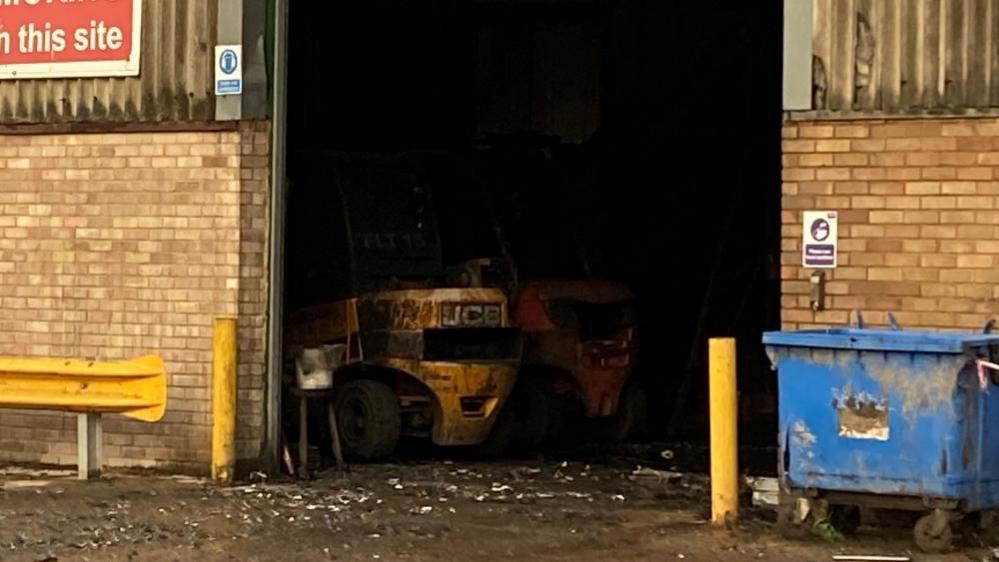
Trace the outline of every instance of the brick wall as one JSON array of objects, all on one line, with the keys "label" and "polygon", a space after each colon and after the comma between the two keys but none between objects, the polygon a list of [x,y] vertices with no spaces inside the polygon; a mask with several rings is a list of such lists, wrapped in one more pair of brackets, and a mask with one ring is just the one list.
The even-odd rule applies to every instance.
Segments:
[{"label": "brick wall", "polygon": [[266,366],[267,259],[268,201],[270,171],[270,130],[267,122],[241,124],[240,223],[238,318],[237,326],[239,355],[238,373],[237,424],[237,457],[241,459],[256,459],[263,453],[261,447],[265,438]]},{"label": "brick wall", "polygon": [[[105,423],[105,456],[111,466],[153,466],[190,472],[206,472],[210,456],[210,377],[212,320],[218,316],[239,316],[239,454],[257,456],[263,434],[263,404],[266,210],[268,142],[266,124],[242,124],[238,131],[0,136],[0,355],[91,357],[113,360],[157,352],[166,360],[169,376],[168,409],[163,421],[153,425],[109,415]],[[75,419],[67,414],[0,410],[0,460],[75,464]]]},{"label": "brick wall", "polygon": [[[867,324],[884,325],[886,312],[892,312],[903,327],[971,330],[980,328],[988,318],[999,315],[999,120],[992,118],[788,123],[783,129],[782,244],[782,318],[785,329],[847,323],[851,310],[862,309]],[[840,267],[828,273],[827,311],[815,313],[809,309],[808,270],[801,267],[801,212],[808,209],[840,211]]]}]

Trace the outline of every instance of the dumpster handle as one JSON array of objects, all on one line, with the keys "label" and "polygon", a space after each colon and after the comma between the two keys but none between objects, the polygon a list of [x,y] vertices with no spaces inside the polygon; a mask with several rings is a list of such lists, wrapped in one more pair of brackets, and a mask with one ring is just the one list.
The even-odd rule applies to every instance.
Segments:
[{"label": "dumpster handle", "polygon": [[[889,311],[886,315],[886,317],[889,329],[893,331],[901,331],[901,328],[893,314]],[[854,327],[858,329],[864,329],[864,322],[862,313],[860,309],[854,309]]]},{"label": "dumpster handle", "polygon": [[995,371],[999,371],[999,365],[976,357],[973,361],[976,367],[979,380],[980,389],[984,391],[988,389],[988,382],[989,378],[985,370]]},{"label": "dumpster handle", "polygon": [[902,331],[894,316],[891,312],[887,312],[887,318],[888,324],[890,329],[894,331]]}]

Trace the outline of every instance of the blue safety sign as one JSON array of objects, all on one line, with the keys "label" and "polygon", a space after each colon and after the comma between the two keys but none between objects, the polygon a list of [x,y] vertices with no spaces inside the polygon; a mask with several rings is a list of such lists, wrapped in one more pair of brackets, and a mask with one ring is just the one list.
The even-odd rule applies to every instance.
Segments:
[{"label": "blue safety sign", "polygon": [[242,47],[238,45],[218,45],[215,51],[215,92],[217,96],[230,95],[238,95],[242,93],[243,84],[242,73]]}]

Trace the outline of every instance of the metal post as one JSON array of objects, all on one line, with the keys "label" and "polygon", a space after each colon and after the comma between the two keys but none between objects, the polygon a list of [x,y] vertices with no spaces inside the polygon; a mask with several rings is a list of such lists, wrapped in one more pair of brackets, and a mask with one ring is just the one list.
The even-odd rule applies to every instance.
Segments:
[{"label": "metal post", "polygon": [[220,318],[215,321],[213,335],[213,349],[212,442],[212,477],[218,484],[227,485],[232,483],[235,463],[236,374],[237,357],[236,338],[236,320],[231,318]]},{"label": "metal post", "polygon": [[77,418],[78,424],[78,479],[83,480],[100,477],[103,464],[102,421],[100,412],[86,412],[78,414]]},{"label": "metal post", "polygon": [[287,44],[288,0],[273,0],[275,4],[275,23],[273,85],[272,145],[272,166],[270,184],[268,245],[268,275],[267,368],[266,437],[269,464],[275,472],[279,470],[281,445],[282,333],[283,308],[282,303],[284,287],[283,270],[285,209],[284,204],[287,96]]},{"label": "metal post", "polygon": [[734,522],[738,517],[737,407],[736,372],[736,341],[730,338],[718,338],[709,340],[709,370],[711,466],[712,510],[712,523],[723,524]]},{"label": "metal post", "polygon": [[305,479],[310,479],[309,464],[309,450],[308,427],[308,398],[306,394],[300,395],[299,413],[300,417],[299,424],[299,438],[298,453],[300,465],[298,471],[298,477]]}]

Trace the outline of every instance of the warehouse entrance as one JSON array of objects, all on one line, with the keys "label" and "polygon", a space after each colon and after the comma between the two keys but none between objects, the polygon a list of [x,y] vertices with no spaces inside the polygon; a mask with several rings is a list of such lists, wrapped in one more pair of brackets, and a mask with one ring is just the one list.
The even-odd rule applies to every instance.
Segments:
[{"label": "warehouse entrance", "polygon": [[[567,318],[581,347],[614,340],[626,351],[600,364],[621,364],[642,392],[643,438],[702,438],[705,434],[706,337],[738,336],[743,390],[748,410],[765,413],[760,442],[772,442],[773,385],[759,343],[760,332],[779,326],[779,5],[763,8],[716,2],[684,4],[590,0],[384,1],[335,1],[291,5],[289,30],[285,324],[296,312],[386,287],[414,289],[427,279],[436,289],[455,283],[452,267],[480,257],[493,257],[490,271],[462,269],[462,282],[502,290],[511,327],[541,330]],[[386,328],[377,336],[353,325],[355,311],[345,308],[338,319],[339,358],[362,351],[402,353],[500,353],[498,339],[432,342],[438,332],[398,336]],[[576,409],[591,418],[613,413],[621,396],[553,373],[571,371],[576,358],[554,357],[555,339],[526,340],[519,359],[544,363],[545,384],[530,393],[576,397]],[[420,384],[388,380],[402,401],[399,416],[436,438],[442,398],[432,396],[427,410],[407,410],[424,389]],[[464,396],[454,404],[466,414],[487,412],[491,400]],[[300,313],[294,337],[285,332],[286,345],[315,338],[316,325],[304,329]],[[467,313],[484,323],[489,309],[447,308],[460,325]],[[295,434],[296,414],[286,408],[286,428]],[[627,344],[615,339],[623,328],[634,329]],[[289,368],[286,385],[296,385],[294,369]],[[521,302],[524,286],[538,289]],[[383,393],[361,405],[390,399]],[[388,376],[382,364],[375,378]]]}]

